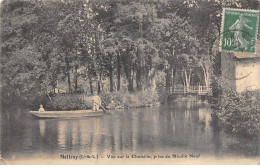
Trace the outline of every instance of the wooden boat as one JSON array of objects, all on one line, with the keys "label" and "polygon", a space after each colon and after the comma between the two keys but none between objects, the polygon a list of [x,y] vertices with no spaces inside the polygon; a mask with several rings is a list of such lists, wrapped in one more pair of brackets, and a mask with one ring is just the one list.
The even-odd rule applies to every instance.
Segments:
[{"label": "wooden boat", "polygon": [[106,113],[102,110],[97,111],[87,110],[72,110],[70,111],[46,111],[42,112],[36,111],[30,111],[30,113],[37,117],[42,118],[70,118],[87,117],[93,117],[100,116]]}]

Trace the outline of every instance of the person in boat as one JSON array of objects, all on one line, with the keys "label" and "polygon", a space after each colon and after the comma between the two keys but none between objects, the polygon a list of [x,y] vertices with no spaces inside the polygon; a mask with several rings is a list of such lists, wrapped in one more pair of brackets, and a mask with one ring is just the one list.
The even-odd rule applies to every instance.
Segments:
[{"label": "person in boat", "polygon": [[92,110],[95,111],[99,111],[99,106],[100,106],[102,102],[101,103],[101,99],[98,95],[97,92],[94,92],[94,94],[92,98],[92,104],[93,102]]},{"label": "person in boat", "polygon": [[41,112],[45,112],[45,109],[44,109],[42,104],[41,103],[39,110],[37,111]]}]

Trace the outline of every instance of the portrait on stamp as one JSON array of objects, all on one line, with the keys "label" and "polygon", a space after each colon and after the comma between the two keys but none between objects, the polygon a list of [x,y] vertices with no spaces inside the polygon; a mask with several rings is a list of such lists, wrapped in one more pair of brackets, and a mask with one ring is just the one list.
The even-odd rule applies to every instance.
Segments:
[{"label": "portrait on stamp", "polygon": [[223,9],[223,14],[222,12],[223,17],[222,24],[222,32],[221,47],[220,45],[221,51],[245,52],[248,53],[255,53],[256,48],[256,44],[258,29],[259,15],[259,11],[247,10],[235,9],[231,9],[225,8],[227,9]]}]

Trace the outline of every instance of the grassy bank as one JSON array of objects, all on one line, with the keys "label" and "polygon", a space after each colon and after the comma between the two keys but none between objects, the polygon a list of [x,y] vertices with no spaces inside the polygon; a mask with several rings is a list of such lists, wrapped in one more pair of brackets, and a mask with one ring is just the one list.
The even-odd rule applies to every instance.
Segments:
[{"label": "grassy bank", "polygon": [[[157,93],[158,92],[154,92],[149,89],[146,90],[133,93],[123,92],[118,92],[100,93],[99,95],[102,101],[102,106],[106,107],[110,104],[112,100],[115,102],[115,106],[118,108],[139,108],[148,106],[152,106],[159,103],[158,102],[159,97]],[[88,109],[92,108],[91,95],[77,94],[58,94],[51,98],[51,100],[47,101],[44,105],[44,106],[46,110],[73,110],[84,109]]]}]

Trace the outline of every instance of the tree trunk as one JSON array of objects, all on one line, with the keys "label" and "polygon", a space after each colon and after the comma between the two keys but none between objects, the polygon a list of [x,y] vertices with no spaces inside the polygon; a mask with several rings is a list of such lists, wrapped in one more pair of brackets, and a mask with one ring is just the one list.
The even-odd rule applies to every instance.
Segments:
[{"label": "tree trunk", "polygon": [[77,73],[78,69],[78,67],[76,64],[75,68],[74,77],[74,92],[77,93],[78,89],[78,71]]},{"label": "tree trunk", "polygon": [[109,72],[110,86],[110,92],[113,92],[113,74],[112,59],[112,55],[113,54],[109,53]]},{"label": "tree trunk", "polygon": [[100,78],[99,82],[100,80],[100,90],[103,91],[104,91],[104,87],[102,79],[102,73],[99,74],[99,80]]},{"label": "tree trunk", "polygon": [[67,57],[65,57],[66,67],[67,78],[68,84],[68,88],[70,94],[72,91],[71,82],[70,75],[70,71],[69,62]]},{"label": "tree trunk", "polygon": [[142,90],[142,79],[143,81],[142,77],[143,73],[142,67],[143,69],[142,64],[142,59],[141,61],[142,57],[142,52],[140,48],[138,47],[137,55],[136,64],[136,86],[138,91]]},{"label": "tree trunk", "polygon": [[166,103],[169,99],[171,87],[171,69],[172,68],[166,70],[166,77],[165,75],[166,81],[166,83],[165,90],[166,88],[165,92],[166,92],[164,97],[164,101],[166,101]]},{"label": "tree trunk", "polygon": [[152,92],[155,92],[156,90],[156,86],[157,88],[156,84],[156,80],[153,78],[151,82],[151,88]]},{"label": "tree trunk", "polygon": [[171,93],[175,92],[174,91],[175,80],[176,68],[172,68],[172,72],[171,77],[172,80],[171,83],[172,81],[171,86]]},{"label": "tree trunk", "polygon": [[100,84],[100,80],[98,80],[97,85],[97,92],[100,93],[101,89]]},{"label": "tree trunk", "polygon": [[55,92],[56,87],[57,89],[57,78],[55,74],[52,74],[52,82],[51,83],[54,94]]},{"label": "tree trunk", "polygon": [[92,82],[92,78],[90,76],[89,81],[89,82],[91,94],[93,94],[93,89]]},{"label": "tree trunk", "polygon": [[132,56],[129,54],[126,55],[125,54],[122,60],[123,61],[123,65],[126,76],[128,83],[128,90],[129,92],[133,92],[134,91],[133,87],[132,74]]},{"label": "tree trunk", "polygon": [[128,90],[130,93],[134,92],[133,82],[132,79],[129,79],[128,82]]},{"label": "tree trunk", "polygon": [[120,91],[120,82],[121,78],[120,80],[121,76],[121,62],[119,52],[117,52],[117,91]]},{"label": "tree trunk", "polygon": [[209,90],[210,80],[209,71],[207,67],[202,67],[204,75],[205,84],[206,86],[206,90]]},{"label": "tree trunk", "polygon": [[75,53],[76,59],[76,63],[74,67],[75,72],[74,73],[74,93],[77,93],[78,91],[78,67],[79,67],[77,63],[78,63],[77,59],[78,61],[78,52],[77,54],[78,51],[76,46],[75,50],[76,48]]},{"label": "tree trunk", "polygon": [[139,91],[142,90],[142,76],[141,67],[137,66],[136,75],[136,87],[138,88],[135,88]]},{"label": "tree trunk", "polygon": [[191,75],[189,72],[188,74],[186,70],[184,71],[185,77],[185,82],[187,91],[191,90],[190,89],[190,79]]},{"label": "tree trunk", "polygon": [[[138,46],[137,51],[137,56],[136,63],[137,61],[136,68],[137,66],[136,75],[136,86],[138,91],[142,90],[142,74],[143,76],[142,67],[142,48],[141,50],[140,46]],[[139,23],[139,30],[142,41],[143,39],[143,35],[142,28],[143,30],[142,19]]]},{"label": "tree trunk", "polygon": [[97,88],[97,92],[100,93],[103,89],[103,88],[102,84],[103,86],[102,81],[102,73],[101,71],[98,75],[97,73],[97,80],[96,84]]},{"label": "tree trunk", "polygon": [[133,64],[132,69],[131,73],[132,71],[131,76],[131,82],[133,85],[133,92],[134,90],[134,83],[135,69],[135,64]]},{"label": "tree trunk", "polygon": [[172,68],[166,70],[166,94],[169,94],[171,90],[171,80],[172,82],[171,75],[171,69]]}]

